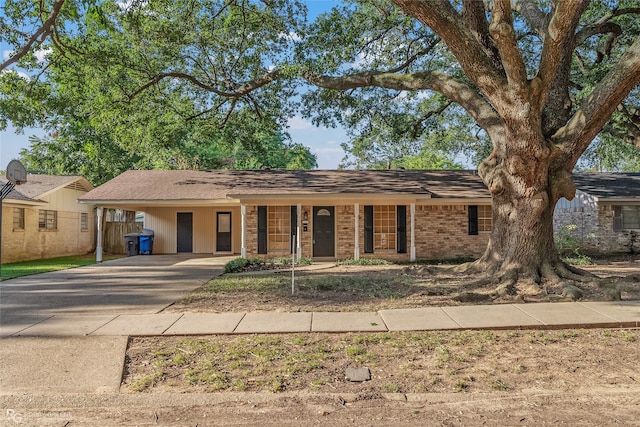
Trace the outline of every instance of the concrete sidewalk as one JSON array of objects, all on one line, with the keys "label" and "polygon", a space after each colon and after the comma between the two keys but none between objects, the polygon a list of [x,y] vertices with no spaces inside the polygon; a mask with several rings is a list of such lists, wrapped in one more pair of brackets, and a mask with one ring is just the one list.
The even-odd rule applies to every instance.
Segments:
[{"label": "concrete sidewalk", "polygon": [[217,313],[99,314],[59,314],[33,319],[18,329],[7,331],[3,336],[56,337],[99,336],[154,336],[271,333],[416,331],[470,329],[515,329],[522,328],[551,329],[581,327],[640,327],[640,301],[617,301],[613,302],[576,302],[435,307],[383,310],[376,312],[239,312]]},{"label": "concrete sidewalk", "polygon": [[0,396],[82,394],[119,394],[129,336],[153,336],[276,333],[422,331],[468,329],[512,329],[523,328],[554,329],[576,327],[640,327],[640,301],[611,302],[548,303],[416,308],[365,312],[267,312],[140,314],[55,314],[39,320],[3,337],[0,346]]}]

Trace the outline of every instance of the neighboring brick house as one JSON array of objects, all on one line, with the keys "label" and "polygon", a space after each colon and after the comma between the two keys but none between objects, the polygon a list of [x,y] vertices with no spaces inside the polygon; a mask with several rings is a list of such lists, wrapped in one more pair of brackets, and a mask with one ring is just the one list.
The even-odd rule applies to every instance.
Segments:
[{"label": "neighboring brick house", "polygon": [[[94,188],[85,178],[78,176],[29,175],[26,183],[16,187],[4,200],[2,206],[2,263],[87,253],[95,247],[95,217],[92,204],[79,204],[76,199]],[[7,182],[0,180],[0,186]]]},{"label": "neighboring brick house", "polygon": [[570,202],[565,199],[561,199],[556,206],[554,221],[554,228],[557,235],[569,233],[572,239],[577,243],[579,250],[585,253],[603,253],[640,252],[640,173],[604,173],[582,174],[574,174],[577,191],[576,197]]},{"label": "neighboring brick house", "polygon": [[95,205],[99,208],[117,208],[144,212],[144,228],[155,230],[153,254],[185,253],[216,254],[236,254],[247,257],[259,256],[272,257],[286,256],[296,249],[300,257],[339,259],[374,257],[398,260],[435,259],[479,256],[485,250],[491,228],[491,199],[486,187],[475,171],[427,171],[407,170],[363,171],[331,170],[292,171],[274,170],[246,171],[136,171],[126,172],[81,197],[79,202]]}]

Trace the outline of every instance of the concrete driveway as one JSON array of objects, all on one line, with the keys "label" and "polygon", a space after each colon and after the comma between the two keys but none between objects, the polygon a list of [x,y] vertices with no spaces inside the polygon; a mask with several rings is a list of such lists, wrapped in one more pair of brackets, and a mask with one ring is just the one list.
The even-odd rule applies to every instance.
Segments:
[{"label": "concrete driveway", "polygon": [[235,257],[217,257],[188,254],[127,257],[98,264],[66,270],[23,277],[0,282],[0,328],[6,332],[20,328],[24,325],[36,323],[54,315],[67,314],[155,314],[213,277],[221,273],[225,263]]}]

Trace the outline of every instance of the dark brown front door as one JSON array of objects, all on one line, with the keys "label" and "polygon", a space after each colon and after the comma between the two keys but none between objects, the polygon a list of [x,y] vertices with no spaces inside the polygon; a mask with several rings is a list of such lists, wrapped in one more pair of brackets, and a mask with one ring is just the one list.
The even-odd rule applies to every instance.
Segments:
[{"label": "dark brown front door", "polygon": [[227,212],[217,212],[217,227],[216,250],[218,252],[229,252],[232,250],[231,227],[231,213]]},{"label": "dark brown front door", "polygon": [[313,257],[335,257],[335,224],[334,207],[332,206],[325,207],[319,206],[313,207]]},{"label": "dark brown front door", "polygon": [[193,252],[193,248],[192,244],[193,238],[193,231],[192,226],[193,222],[192,213],[177,213],[177,253],[189,253]]}]

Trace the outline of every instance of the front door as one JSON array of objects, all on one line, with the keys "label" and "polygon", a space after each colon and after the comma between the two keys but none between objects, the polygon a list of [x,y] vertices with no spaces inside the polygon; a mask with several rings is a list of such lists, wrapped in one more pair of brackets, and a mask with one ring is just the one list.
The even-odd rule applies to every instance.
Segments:
[{"label": "front door", "polygon": [[231,227],[231,213],[227,212],[217,212],[217,225],[216,252],[229,252],[232,250]]},{"label": "front door", "polygon": [[325,207],[319,206],[313,207],[313,257],[335,257],[335,228],[334,207],[332,206]]},{"label": "front door", "polygon": [[193,251],[192,240],[193,242],[193,231],[192,226],[193,222],[192,213],[186,213],[179,212],[177,215],[177,253],[192,253]]}]

